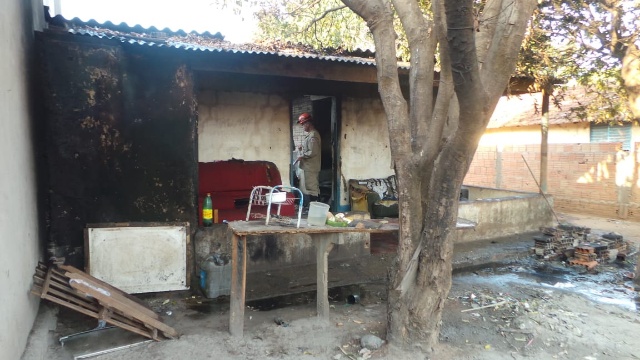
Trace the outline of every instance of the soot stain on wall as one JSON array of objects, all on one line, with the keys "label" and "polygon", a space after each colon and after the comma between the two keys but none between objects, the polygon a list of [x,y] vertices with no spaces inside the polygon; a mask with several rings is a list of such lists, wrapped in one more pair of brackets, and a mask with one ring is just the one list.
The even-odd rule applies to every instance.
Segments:
[{"label": "soot stain on wall", "polygon": [[[49,247],[76,249],[84,244],[83,230],[87,224],[117,222],[162,222],[187,221],[193,223],[197,218],[194,194],[197,182],[197,119],[192,75],[185,65],[178,60],[168,60],[157,53],[149,54],[148,50],[88,41],[64,41],[45,34],[38,37],[45,102],[44,126],[49,180]],[[66,263],[82,267],[83,257],[75,256]]]},{"label": "soot stain on wall", "polygon": [[283,249],[280,248],[277,238],[273,235],[262,235],[258,237],[251,237],[256,241],[247,241],[247,250],[251,261],[256,261],[261,260],[273,262],[278,260],[284,253]]}]

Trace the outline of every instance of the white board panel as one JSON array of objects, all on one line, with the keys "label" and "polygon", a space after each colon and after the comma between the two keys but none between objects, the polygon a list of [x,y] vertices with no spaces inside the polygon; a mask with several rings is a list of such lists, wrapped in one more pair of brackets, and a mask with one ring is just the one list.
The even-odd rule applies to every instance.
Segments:
[{"label": "white board panel", "polygon": [[139,293],[183,290],[188,289],[187,278],[187,226],[155,226],[133,227],[87,227],[87,264],[89,274],[110,284],[128,293]]}]

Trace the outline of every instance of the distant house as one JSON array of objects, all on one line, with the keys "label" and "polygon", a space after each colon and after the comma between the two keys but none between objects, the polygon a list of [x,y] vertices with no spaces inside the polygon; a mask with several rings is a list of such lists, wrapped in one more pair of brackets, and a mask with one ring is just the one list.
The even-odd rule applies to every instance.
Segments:
[{"label": "distant house", "polygon": [[[600,122],[595,119],[591,121],[584,116],[585,106],[595,97],[581,87],[573,85],[557,89],[555,93],[557,103],[551,100],[549,115],[549,129],[548,140],[550,144],[557,143],[588,143],[621,142],[623,150],[632,150],[634,143],[640,139],[640,126],[629,123],[617,125]],[[515,95],[501,98],[495,111],[481,140],[480,145],[485,146],[503,144],[540,144],[541,138],[540,126],[541,122],[542,93],[538,93]]]},{"label": "distant house", "polygon": [[[564,97],[558,97],[558,107],[551,102],[549,114],[547,179],[548,183],[547,193],[553,195],[555,209],[559,211],[586,213],[615,218],[640,219],[640,192],[637,174],[639,168],[636,154],[640,140],[640,127],[636,124],[628,123],[617,125],[584,120],[581,114],[592,96],[580,87],[569,87],[563,91]],[[465,180],[465,184],[512,190],[539,191],[541,148],[541,92],[507,97],[501,99],[480,142],[478,149]]]}]

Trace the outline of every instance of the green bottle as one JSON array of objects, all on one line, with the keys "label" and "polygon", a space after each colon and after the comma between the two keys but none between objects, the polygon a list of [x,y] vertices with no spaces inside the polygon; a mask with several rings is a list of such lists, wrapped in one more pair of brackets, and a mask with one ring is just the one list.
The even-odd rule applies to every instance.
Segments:
[{"label": "green bottle", "polygon": [[202,210],[202,222],[204,227],[212,226],[213,222],[213,216],[212,201],[210,193],[207,193],[207,194],[204,200]]}]

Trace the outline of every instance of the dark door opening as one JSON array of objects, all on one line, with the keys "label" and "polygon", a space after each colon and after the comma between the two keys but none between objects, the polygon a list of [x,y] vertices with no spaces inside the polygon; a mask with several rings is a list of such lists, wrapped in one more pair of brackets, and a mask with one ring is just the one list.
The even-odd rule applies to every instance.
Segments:
[{"label": "dark door opening", "polygon": [[[297,137],[301,136],[300,129],[296,129],[295,123],[299,114],[306,111],[311,113],[314,119],[314,125],[321,138],[322,149],[321,150],[321,170],[319,176],[319,182],[320,188],[319,201],[330,205],[330,209],[334,210],[338,207],[336,203],[337,199],[335,186],[337,175],[337,167],[335,163],[335,154],[337,154],[337,125],[336,98],[328,96],[306,96],[293,101],[292,120],[294,125],[292,149],[295,149],[297,142]],[[298,178],[292,173],[292,184],[297,187],[299,186]]]}]

